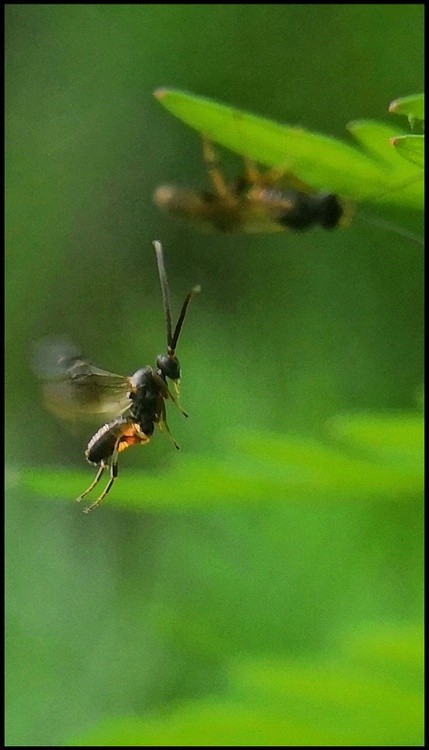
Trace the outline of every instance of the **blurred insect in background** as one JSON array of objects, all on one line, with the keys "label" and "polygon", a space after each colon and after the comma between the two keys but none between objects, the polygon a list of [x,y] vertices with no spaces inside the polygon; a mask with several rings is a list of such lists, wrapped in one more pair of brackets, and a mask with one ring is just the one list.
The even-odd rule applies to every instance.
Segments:
[{"label": "blurred insect in background", "polygon": [[[169,288],[161,243],[155,240],[154,244],[162,293],[167,335],[167,353],[157,356],[155,367],[147,366],[138,370],[130,377],[124,377],[98,368],[86,361],[72,344],[59,340],[44,340],[37,345],[33,365],[36,372],[44,383],[43,388],[46,406],[59,417],[71,419],[98,414],[120,415],[102,426],[89,441],[85,454],[88,462],[98,467],[96,476],[89,486],[76,500],[81,500],[96,487],[106,469],[110,467],[110,477],[102,493],[84,512],[88,512],[99,506],[111,488],[118,474],[118,455],[131,446],[148,444],[156,426],[167,433],[176,449],[179,448],[168,427],[166,416],[166,401],[171,400],[184,416],[188,416],[178,402],[179,384],[181,373],[179,361],[176,355],[176,348],[189,303],[200,287],[196,286],[188,294],[183,303],[174,332],[172,330]],[[172,381],[174,394],[168,386],[168,380]]]},{"label": "blurred insect in background", "polygon": [[[219,167],[213,146],[206,137],[202,136],[203,155],[209,177],[213,187],[213,192],[198,192],[185,188],[172,185],[162,185],[155,190],[154,201],[157,206],[174,217],[187,220],[204,230],[228,233],[267,233],[291,231],[304,231],[319,227],[327,229],[346,227],[350,224],[354,214],[354,208],[351,202],[341,199],[333,193],[316,191],[286,169],[272,168],[262,174],[252,161],[244,157],[244,172],[237,180],[230,182],[226,181]],[[421,240],[408,231],[382,220],[361,216],[365,222],[399,234],[419,244],[423,244]],[[418,176],[404,184],[422,179]]]},{"label": "blurred insect in background", "polygon": [[214,191],[198,193],[188,189],[167,185],[160,186],[155,192],[154,200],[158,207],[179,218],[187,219],[203,228],[228,233],[244,233],[302,231],[318,226],[329,229],[348,224],[352,208],[333,194],[314,191],[305,183],[286,171],[273,168],[262,174],[250,159],[244,158],[244,173],[237,180],[227,183],[219,167],[213,145],[203,136],[202,141],[204,159]]}]

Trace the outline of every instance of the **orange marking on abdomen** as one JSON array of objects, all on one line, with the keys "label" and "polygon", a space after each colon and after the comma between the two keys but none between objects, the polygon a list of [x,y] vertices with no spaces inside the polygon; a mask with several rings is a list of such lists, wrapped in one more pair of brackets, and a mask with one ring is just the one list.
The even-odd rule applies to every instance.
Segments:
[{"label": "orange marking on abdomen", "polygon": [[121,452],[134,445],[142,444],[143,445],[149,442],[150,438],[143,432],[139,431],[138,426],[134,424],[126,425],[120,440],[117,451]]}]

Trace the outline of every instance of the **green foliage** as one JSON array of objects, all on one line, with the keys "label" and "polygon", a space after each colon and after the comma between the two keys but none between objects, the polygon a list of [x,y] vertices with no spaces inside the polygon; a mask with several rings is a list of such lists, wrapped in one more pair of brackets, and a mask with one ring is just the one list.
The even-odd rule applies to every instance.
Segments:
[{"label": "green foliage", "polygon": [[108,721],[70,741],[72,746],[304,746],[361,746],[420,745],[423,741],[423,672],[422,668],[423,636],[421,629],[415,627],[379,626],[347,637],[330,660],[313,658],[310,663],[269,658],[235,660],[230,667],[228,695],[189,702],[177,707],[167,715],[153,715],[143,719],[127,718]]},{"label": "green foliage", "polygon": [[[423,78],[423,5],[209,5],[10,5],[6,6],[6,419],[7,473],[6,528],[7,619],[6,746],[67,746],[71,737],[96,744],[203,741],[339,741],[421,745],[421,654],[418,624],[422,618],[421,416],[408,411],[422,371],[422,315],[421,252],[404,238],[359,221],[359,207],[349,231],[203,237],[160,214],[152,202],[153,189],[166,179],[198,189],[208,185],[197,136],[168,116],[150,94],[160,82],[235,103],[240,110],[267,114],[272,144],[264,138],[265,124],[243,120],[255,156],[297,158],[316,187],[344,186],[344,195],[381,194],[405,171],[421,174],[388,143],[400,130],[361,120],[349,145],[340,143],[343,124],[354,117],[382,119],[389,92],[421,90]],[[28,361],[32,343],[46,334],[68,334],[96,364],[126,374],[152,361],[166,342],[160,295],[151,243],[158,237],[165,245],[174,312],[194,282],[204,290],[187,323],[179,353],[183,369],[183,401],[191,416],[187,423],[170,413],[170,425],[183,450],[177,454],[162,435],[121,457],[119,478],[102,508],[87,518],[74,500],[96,473],[82,457],[90,432],[78,435],[45,413]],[[398,186],[392,206],[382,206],[382,216],[421,234],[421,214],[398,205],[404,198]],[[275,122],[303,123],[318,132],[335,134],[340,141],[278,126]],[[240,157],[220,153],[227,175],[240,171]],[[237,119],[228,114],[217,129],[231,140]],[[408,206],[420,205],[421,183],[408,188]],[[335,649],[339,634],[354,633]],[[230,147],[241,153],[239,137]]]},{"label": "green foliage", "polygon": [[415,413],[403,414],[381,415],[371,414],[335,417],[328,424],[330,433],[346,441],[367,449],[384,460],[389,458],[393,461],[402,464],[412,462],[416,469],[421,466],[423,455],[423,420],[421,415]]},{"label": "green foliage", "polygon": [[412,128],[417,124],[424,123],[424,94],[418,94],[416,95],[411,95],[397,99],[391,102],[389,109],[391,113],[407,115]]},{"label": "green foliage", "polygon": [[289,170],[316,188],[333,190],[346,197],[358,200],[375,201],[420,208],[422,204],[423,189],[421,172],[398,158],[389,141],[392,134],[391,129],[380,123],[369,121],[350,122],[348,129],[365,150],[360,150],[336,139],[308,131],[300,127],[280,124],[204,98],[173,89],[158,89],[155,93],[156,98],[171,113],[215,142],[265,165]]},{"label": "green foliage", "polygon": [[[123,471],[106,501],[117,507],[131,509],[200,509],[221,504],[250,504],[277,501],[313,501],[326,502],[382,495],[393,497],[420,491],[422,486],[422,460],[423,430],[422,417],[414,414],[394,415],[357,415],[337,417],[328,424],[330,434],[341,441],[339,445],[314,440],[247,430],[231,433],[225,456],[221,461],[208,456],[182,457],[172,469],[150,476],[147,472],[133,473]],[[42,496],[70,500],[80,494],[90,480],[89,473],[32,468],[21,471],[20,479],[26,489]]]},{"label": "green foliage", "polygon": [[397,152],[411,163],[417,165],[422,168],[424,167],[424,137],[421,135],[406,135],[402,136],[397,136],[390,139]]},{"label": "green foliage", "polygon": [[[390,139],[390,142],[394,147],[398,154],[411,163],[418,166],[422,169],[424,168],[424,135],[408,134],[396,136]],[[411,128],[418,126],[424,127],[424,94],[410,96],[395,100],[390,104],[389,111],[393,113],[407,115]]]}]

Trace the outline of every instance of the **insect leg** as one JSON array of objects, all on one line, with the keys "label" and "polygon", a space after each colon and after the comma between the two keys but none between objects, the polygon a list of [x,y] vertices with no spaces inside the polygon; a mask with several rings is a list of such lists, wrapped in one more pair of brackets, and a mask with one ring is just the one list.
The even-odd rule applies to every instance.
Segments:
[{"label": "insect leg", "polygon": [[280,167],[274,166],[270,168],[264,173],[260,172],[253,161],[247,157],[243,157],[246,179],[250,184],[262,187],[269,187],[276,186],[278,182],[283,179],[289,187],[305,193],[311,192],[310,186],[294,174],[286,167]]},{"label": "insect leg", "polygon": [[259,171],[256,166],[254,162],[247,157],[243,157],[244,164],[245,168],[245,175],[246,181],[252,185],[259,185],[264,182],[263,176]]},{"label": "insect leg", "polygon": [[118,475],[118,459],[119,453],[118,449],[120,438],[119,438],[116,443],[111,459],[110,468],[110,477],[108,482],[104,490],[98,498],[89,506],[82,511],[87,514],[92,510],[98,507],[101,503],[110,490],[115,480]]},{"label": "insect leg", "polygon": [[172,442],[175,448],[179,451],[180,447],[175,440],[169,428],[166,418],[166,412],[165,403],[163,399],[162,401],[161,414],[161,418],[158,424],[161,431],[165,429],[165,430]]},{"label": "insect leg", "polygon": [[[183,416],[187,418],[189,416],[187,412],[183,409],[179,402],[178,398],[167,388],[169,397],[173,402],[178,410],[183,414]],[[178,391],[175,392],[178,393]]]},{"label": "insect leg", "polygon": [[261,183],[265,186],[275,186],[279,181],[283,180],[288,187],[304,193],[309,193],[313,192],[310,186],[305,182],[299,178],[285,167],[283,168],[273,166],[266,172],[260,176]]},{"label": "insect leg", "polygon": [[181,413],[186,417],[188,417],[188,413],[182,408],[177,398],[170,390],[163,379],[155,372],[152,372],[153,379],[158,385],[161,394],[166,398],[170,398]]},{"label": "insect leg", "polygon": [[89,494],[99,481],[104,471],[107,467],[107,465],[102,461],[99,468],[93,481],[90,485],[76,500],[79,502],[88,494]]},{"label": "insect leg", "polygon": [[220,169],[219,170],[218,161],[214,149],[210,141],[202,134],[202,141],[203,157],[207,168],[208,174],[218,195],[227,201],[234,203],[234,198],[231,193]]}]

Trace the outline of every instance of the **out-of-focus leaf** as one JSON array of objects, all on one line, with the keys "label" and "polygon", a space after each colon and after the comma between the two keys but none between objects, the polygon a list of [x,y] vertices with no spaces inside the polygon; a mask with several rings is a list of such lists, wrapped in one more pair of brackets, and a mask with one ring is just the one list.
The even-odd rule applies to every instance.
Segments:
[{"label": "out-of-focus leaf", "polygon": [[417,471],[421,470],[423,463],[423,449],[424,429],[423,418],[414,412],[388,415],[361,414],[338,416],[330,420],[327,426],[330,434],[344,441],[367,448],[378,455],[381,460],[392,460],[403,463],[413,462]]},{"label": "out-of-focus leaf", "polygon": [[342,649],[356,660],[361,662],[366,660],[380,664],[384,664],[390,669],[401,670],[406,667],[414,676],[416,669],[421,674],[422,665],[424,661],[424,641],[422,627],[416,624],[410,624],[401,626],[393,625],[368,626],[348,635],[344,639]]},{"label": "out-of-focus leaf", "polygon": [[397,99],[391,102],[389,106],[389,112],[406,115],[408,117],[411,127],[413,127],[415,122],[418,121],[424,122],[424,94],[419,94],[415,95],[411,95]]},{"label": "out-of-focus leaf", "polygon": [[347,123],[347,129],[365,150],[373,157],[385,164],[394,171],[402,172],[403,166],[397,158],[394,150],[391,146],[389,140],[392,136],[392,128],[384,123],[368,120],[358,120]]},{"label": "out-of-focus leaf", "polygon": [[[370,123],[365,141],[367,154],[339,140],[305,130],[301,127],[285,125],[241,111],[233,107],[173,89],[160,89],[155,92],[156,99],[171,113],[215,142],[265,165],[289,170],[316,189],[328,189],[348,198],[356,200],[372,200],[420,208],[422,202],[422,189],[417,172],[400,160],[395,165],[392,159],[374,158],[374,154],[380,157],[379,149],[380,129],[385,126]],[[368,134],[371,130],[375,140],[374,149],[369,149]],[[360,133],[360,141],[364,141],[363,126],[361,122],[355,130]],[[414,174],[417,178],[413,185],[411,179]]]},{"label": "out-of-focus leaf", "polygon": [[161,716],[153,714],[144,718],[126,718],[106,722],[72,741],[71,746],[149,746],[305,746],[416,746],[423,742],[423,654],[421,629],[380,626],[369,630],[364,641],[360,633],[345,640],[342,649],[329,660],[313,659],[311,663],[264,657],[258,659],[236,660],[230,666],[230,686],[224,698],[210,698],[186,703]]},{"label": "out-of-focus leaf", "polygon": [[424,136],[420,135],[403,135],[401,136],[396,136],[390,139],[391,144],[393,145],[397,153],[398,153],[411,163],[417,165],[422,168],[424,167]]},{"label": "out-of-focus leaf", "polygon": [[[422,431],[421,418],[408,415],[382,417],[359,415],[333,419],[329,426],[331,433],[352,445],[335,446],[309,439],[243,430],[232,433],[226,458],[188,457],[176,462],[170,470],[149,476],[143,469],[140,473],[122,472],[106,502],[127,508],[142,509],[201,508],[221,504],[310,501],[329,502],[387,494],[393,497],[420,491],[422,486]],[[79,495],[91,479],[90,473],[52,469],[25,469],[18,478],[27,489],[41,496],[71,500]],[[353,444],[371,448],[369,456],[354,450]]]}]

